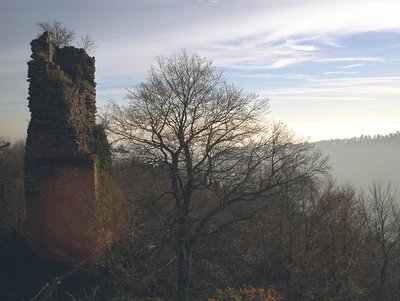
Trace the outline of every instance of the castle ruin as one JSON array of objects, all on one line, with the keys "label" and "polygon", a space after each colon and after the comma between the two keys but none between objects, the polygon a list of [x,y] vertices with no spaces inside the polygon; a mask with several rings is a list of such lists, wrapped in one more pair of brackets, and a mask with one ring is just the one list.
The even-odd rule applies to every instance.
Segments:
[{"label": "castle ruin", "polygon": [[55,47],[46,31],[38,38],[31,42],[32,60],[28,62],[29,99],[29,107],[31,114],[26,144],[25,167],[25,185],[26,215],[23,232],[25,238],[38,257],[45,260],[65,262],[77,262],[100,251],[117,239],[123,228],[123,216],[122,199],[113,185],[108,166],[111,159],[105,134],[103,130],[95,124],[96,107],[95,102],[96,94],[94,77],[95,69],[95,59],[87,54],[84,50],[69,46],[62,48]]}]

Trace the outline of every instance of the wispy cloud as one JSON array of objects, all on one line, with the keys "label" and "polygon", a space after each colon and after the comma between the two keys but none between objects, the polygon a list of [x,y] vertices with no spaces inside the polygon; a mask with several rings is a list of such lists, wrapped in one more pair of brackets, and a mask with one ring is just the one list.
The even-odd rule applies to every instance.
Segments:
[{"label": "wispy cloud", "polygon": [[391,77],[383,76],[385,77],[356,77],[334,78],[316,78],[310,79],[310,83],[306,84],[301,87],[289,88],[281,88],[264,90],[262,94],[267,95],[271,98],[281,99],[283,97],[286,99],[318,99],[319,97],[322,99],[330,99],[335,98],[339,102],[344,99],[373,99],[377,101],[390,98],[393,99],[398,99],[400,96],[400,77],[395,76]]},{"label": "wispy cloud", "polygon": [[354,64],[338,67],[341,69],[350,69],[363,66],[367,65],[364,63],[358,63],[360,64]]},{"label": "wispy cloud", "polygon": [[[371,61],[382,62],[384,58],[368,57],[326,57],[323,47],[340,48],[345,47],[340,40],[340,36],[371,31],[400,30],[400,20],[397,13],[400,9],[400,2],[393,0],[378,1],[374,0],[335,1],[315,0],[305,0],[289,2],[255,1],[250,5],[246,1],[234,0],[228,2],[222,1],[214,2],[204,1],[188,4],[176,0],[173,5],[158,1],[158,10],[150,10],[145,6],[140,13],[148,20],[154,20],[153,24],[149,24],[136,12],[131,26],[118,33],[121,45],[111,44],[114,50],[135,46],[134,51],[118,56],[122,61],[127,55],[147,58],[136,62],[146,62],[158,54],[169,53],[181,48],[185,48],[213,58],[220,66],[255,69],[259,68],[270,69],[279,69],[306,62],[362,62]],[[143,72],[145,64],[141,64],[132,71]],[[385,18],[376,18],[377,11]],[[144,29],[139,22],[148,24]],[[130,30],[130,34],[122,35],[126,30]],[[147,47],[136,47],[139,45],[150,45]],[[152,47],[150,41],[156,41]],[[164,19],[168,15],[168,22]]]},{"label": "wispy cloud", "polygon": [[322,73],[325,75],[333,75],[348,74],[348,75],[351,74],[357,74],[357,72],[355,71],[330,71]]},{"label": "wispy cloud", "polygon": [[319,58],[315,60],[318,62],[384,62],[384,58],[382,57],[328,57],[326,58]]},{"label": "wispy cloud", "polygon": [[287,46],[292,49],[298,51],[315,51],[319,50],[319,48],[313,45],[302,44],[298,44],[295,42],[291,40],[287,40],[286,43]]},{"label": "wispy cloud", "polygon": [[[400,33],[400,0],[301,0],[291,1],[257,0],[252,1],[236,0],[224,1],[206,0],[202,1],[166,0],[141,1],[121,0],[116,2],[98,1],[95,6],[79,0],[64,1],[42,0],[42,6],[35,5],[31,0],[7,1],[0,12],[0,25],[4,28],[14,28],[13,35],[5,35],[2,41],[5,46],[0,55],[0,79],[6,79],[1,87],[0,104],[10,103],[9,99],[15,99],[17,106],[26,106],[26,97],[19,97],[26,94],[26,63],[29,53],[29,48],[26,31],[33,38],[37,32],[33,29],[35,22],[51,16],[78,31],[88,32],[97,40],[99,47],[96,53],[97,85],[99,98],[119,98],[123,90],[143,78],[157,55],[169,55],[183,48],[214,60],[216,66],[223,67],[236,74],[240,86],[247,78],[256,92],[264,93],[274,101],[279,99],[284,103],[297,98],[297,105],[292,108],[301,111],[308,106],[302,106],[305,99],[320,103],[317,99],[325,99],[334,108],[347,100],[358,101],[362,99],[376,102],[380,99],[399,99],[400,80],[395,77],[385,76],[383,68],[369,68],[378,65],[393,68],[391,74],[395,74],[398,54],[392,46],[370,47],[373,41],[363,40],[364,44],[348,43],[347,39],[365,33]],[[380,77],[365,73],[366,68],[379,73]],[[5,117],[0,106],[0,121]],[[394,49],[390,56],[383,52]],[[22,62],[17,69],[14,62]],[[317,109],[307,108],[317,113]],[[296,87],[289,88],[294,82]],[[90,7],[91,14],[86,14]]]}]

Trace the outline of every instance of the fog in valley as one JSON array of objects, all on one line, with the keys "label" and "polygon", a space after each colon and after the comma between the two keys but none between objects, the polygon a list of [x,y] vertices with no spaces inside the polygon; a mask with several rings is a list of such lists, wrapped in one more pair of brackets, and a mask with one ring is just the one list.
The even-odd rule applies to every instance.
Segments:
[{"label": "fog in valley", "polygon": [[400,132],[387,135],[378,135],[373,137],[367,136],[363,136],[356,138],[321,141],[315,143],[315,147],[330,157],[329,163],[332,168],[331,175],[339,185],[350,185],[359,190],[368,191],[370,186],[374,183],[381,184],[384,186],[391,185],[396,192],[397,199],[400,197],[399,182],[400,184],[400,163],[398,151],[400,146]]}]

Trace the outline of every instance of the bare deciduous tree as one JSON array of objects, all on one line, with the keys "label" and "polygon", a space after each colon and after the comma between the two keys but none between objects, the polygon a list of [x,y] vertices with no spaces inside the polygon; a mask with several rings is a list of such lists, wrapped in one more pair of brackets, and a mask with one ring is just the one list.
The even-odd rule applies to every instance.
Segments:
[{"label": "bare deciduous tree", "polygon": [[[58,21],[49,22],[47,21],[42,21],[37,23],[38,29],[42,32],[48,32],[50,38],[56,47],[62,48],[60,47],[70,46],[74,45],[75,40],[76,36],[75,31],[67,28],[68,27],[63,26],[62,22]],[[93,53],[97,49],[97,45],[95,40],[88,34],[80,37],[79,41],[76,42],[76,46],[83,49],[89,53]]]},{"label": "bare deciduous tree", "polygon": [[64,47],[72,44],[75,38],[75,31],[73,30],[68,29],[67,27],[63,26],[61,22],[57,21],[50,22],[46,21],[42,21],[37,23],[38,27],[41,32],[47,31],[51,39],[57,47]]},{"label": "bare deciduous tree", "polygon": [[86,36],[81,36],[79,41],[77,42],[77,46],[83,49],[87,52],[90,53],[94,53],[98,46],[97,45],[95,40],[88,34],[84,35]]},{"label": "bare deciduous tree", "polygon": [[[124,107],[112,102],[102,116],[103,121],[115,144],[121,143],[129,148],[136,160],[168,169],[170,181],[170,190],[164,193],[165,197],[170,196],[175,205],[176,233],[176,253],[178,266],[176,300],[181,301],[189,299],[189,277],[194,246],[200,238],[216,233],[233,224],[251,218],[264,206],[270,194],[279,192],[282,187],[307,178],[312,178],[325,170],[325,162],[319,154],[312,154],[309,144],[296,140],[293,134],[281,124],[267,126],[261,122],[267,108],[267,100],[260,98],[253,94],[248,94],[224,80],[222,73],[213,67],[211,61],[183,52],[170,58],[160,57],[157,66],[150,69],[147,81],[129,90],[130,105]],[[222,212],[239,204],[250,204],[241,216],[220,219]]]},{"label": "bare deciduous tree", "polygon": [[398,201],[395,198],[395,192],[389,183],[385,188],[382,184],[374,183],[370,188],[368,194],[362,194],[361,198],[364,208],[364,214],[368,231],[368,235],[366,236],[367,250],[368,254],[372,260],[377,270],[378,282],[374,293],[376,300],[384,300],[389,276],[389,271],[394,260],[400,244],[400,209]]}]

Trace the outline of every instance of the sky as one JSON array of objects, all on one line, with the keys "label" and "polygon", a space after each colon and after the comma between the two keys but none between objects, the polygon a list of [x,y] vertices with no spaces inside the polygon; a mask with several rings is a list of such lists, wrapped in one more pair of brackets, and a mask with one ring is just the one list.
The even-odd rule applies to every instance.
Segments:
[{"label": "sky", "polygon": [[28,90],[27,75],[27,63],[30,58],[29,42],[39,34],[36,22],[57,20],[80,35],[89,34],[97,43],[98,47],[95,52],[96,62],[97,104],[99,108],[104,107],[109,99],[126,104],[127,88],[144,81],[150,66],[155,64],[157,56],[169,56],[184,49],[212,60],[215,66],[224,70],[225,77],[232,83],[243,88],[245,92],[252,92],[269,99],[269,112],[265,120],[281,121],[300,136],[311,141],[367,135],[386,134],[400,130],[400,0],[170,0],[67,0],[2,0],[0,4],[0,136],[15,139],[25,138],[30,115],[27,105]]}]

